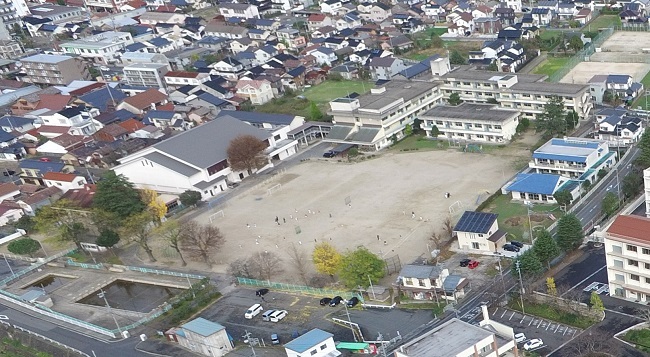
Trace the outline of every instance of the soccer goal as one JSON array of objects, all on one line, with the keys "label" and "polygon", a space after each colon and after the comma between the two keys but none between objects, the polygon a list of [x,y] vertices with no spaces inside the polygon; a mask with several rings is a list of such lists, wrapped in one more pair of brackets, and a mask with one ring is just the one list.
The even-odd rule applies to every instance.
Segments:
[{"label": "soccer goal", "polygon": [[224,211],[222,210],[220,210],[214,213],[215,214],[210,215],[209,219],[210,223],[213,223],[213,221],[219,218],[223,218],[224,216]]},{"label": "soccer goal", "polygon": [[273,186],[268,189],[267,190],[267,195],[271,195],[276,192],[280,190],[281,188],[281,184],[277,183],[279,184],[277,184]]},{"label": "soccer goal", "polygon": [[449,210],[450,214],[454,215],[455,214],[461,210],[462,210],[463,206],[461,202],[462,201],[457,201],[455,202],[449,206]]}]

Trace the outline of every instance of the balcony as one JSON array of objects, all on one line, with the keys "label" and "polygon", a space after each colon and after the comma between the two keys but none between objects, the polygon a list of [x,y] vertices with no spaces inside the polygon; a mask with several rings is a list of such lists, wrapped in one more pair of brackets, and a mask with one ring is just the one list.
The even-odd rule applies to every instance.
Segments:
[{"label": "balcony", "polygon": [[586,170],[586,165],[567,164],[561,163],[547,163],[543,162],[529,161],[529,167],[534,168],[538,167],[541,168],[555,169],[560,170],[573,171],[582,172]]}]

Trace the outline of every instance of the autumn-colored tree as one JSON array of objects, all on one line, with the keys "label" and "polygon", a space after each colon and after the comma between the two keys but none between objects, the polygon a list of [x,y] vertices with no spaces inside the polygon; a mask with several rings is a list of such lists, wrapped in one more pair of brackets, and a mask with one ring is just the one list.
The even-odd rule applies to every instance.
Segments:
[{"label": "autumn-colored tree", "polygon": [[81,250],[81,241],[82,235],[87,229],[83,223],[83,219],[86,214],[82,209],[69,200],[62,199],[51,205],[45,206],[39,209],[35,217],[36,227],[40,232],[46,232],[48,235],[53,236],[63,241],[71,241]]},{"label": "autumn-colored tree", "polygon": [[312,255],[312,259],[316,269],[318,272],[329,275],[331,278],[340,268],[342,259],[342,255],[330,244],[326,242],[323,242],[316,245],[313,251]]},{"label": "autumn-colored tree", "polygon": [[156,191],[149,189],[142,189],[140,193],[142,201],[146,206],[146,209],[151,213],[154,218],[156,218],[158,223],[162,221],[165,216],[167,212],[167,207],[164,201],[160,199],[158,194]]},{"label": "autumn-colored tree", "polygon": [[155,262],[157,261],[154,256],[151,248],[149,245],[149,239],[151,238],[155,224],[153,223],[155,218],[151,214],[149,211],[144,211],[140,213],[137,213],[124,219],[121,229],[120,235],[126,238],[128,238],[137,243],[145,252],[149,258],[150,262]]},{"label": "autumn-colored tree", "polygon": [[222,247],[225,242],[225,238],[217,227],[210,225],[201,225],[193,221],[183,222],[181,229],[181,236],[182,238],[180,242],[181,249],[185,251],[190,257],[199,258],[210,267],[212,264],[210,257]]},{"label": "autumn-colored tree", "polygon": [[251,135],[243,135],[235,138],[231,141],[227,149],[227,154],[228,160],[233,170],[241,171],[246,170],[250,176],[254,169],[258,169],[266,165],[268,159],[263,152],[268,147],[267,143]]}]

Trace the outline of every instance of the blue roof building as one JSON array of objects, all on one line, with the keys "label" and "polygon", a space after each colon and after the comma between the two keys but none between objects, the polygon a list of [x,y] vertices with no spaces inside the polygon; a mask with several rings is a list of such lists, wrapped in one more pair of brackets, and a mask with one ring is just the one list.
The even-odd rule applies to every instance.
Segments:
[{"label": "blue roof building", "polygon": [[298,337],[284,345],[288,357],[312,357],[337,356],[341,354],[336,348],[333,338],[333,334],[319,329],[313,329],[303,335]]},{"label": "blue roof building", "polygon": [[200,317],[184,324],[174,332],[180,345],[200,354],[208,356],[220,356],[224,355],[233,349],[232,337],[226,331],[225,327],[216,322],[213,322]]}]

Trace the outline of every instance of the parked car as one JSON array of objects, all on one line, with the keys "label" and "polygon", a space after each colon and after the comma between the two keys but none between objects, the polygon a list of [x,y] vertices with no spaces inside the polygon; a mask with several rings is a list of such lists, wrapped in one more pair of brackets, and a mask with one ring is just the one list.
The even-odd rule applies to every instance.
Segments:
[{"label": "parked car", "polygon": [[329,305],[332,300],[331,298],[327,297],[320,299],[320,305],[323,306]]},{"label": "parked car", "polygon": [[336,296],[330,301],[329,305],[332,307],[336,306],[342,302],[343,298],[340,296]]},{"label": "parked car", "polygon": [[514,336],[515,338],[515,342],[518,343],[524,342],[527,339],[524,333],[518,333]]},{"label": "parked car", "polygon": [[521,249],[522,247],[523,249],[524,244],[518,241],[511,241],[510,244],[516,246]]},{"label": "parked car", "polygon": [[470,269],[474,269],[479,266],[480,262],[475,260],[473,260],[468,263],[468,268]]},{"label": "parked car", "polygon": [[269,291],[269,289],[265,288],[263,288],[256,291],[256,296],[262,296],[266,295]]},{"label": "parked car", "polygon": [[106,66],[100,66],[100,68],[99,66],[100,70],[105,71],[110,71],[110,68]]},{"label": "parked car", "polygon": [[274,333],[274,334],[271,335],[271,340],[273,345],[281,344],[280,343],[280,341],[278,335]]},{"label": "parked car", "polygon": [[328,151],[323,154],[323,157],[327,158],[331,158],[337,156],[335,155],[337,154],[332,151]]},{"label": "parked car", "polygon": [[263,309],[263,307],[259,304],[255,304],[252,306],[246,311],[245,316],[246,319],[251,319],[255,316],[259,314]]},{"label": "parked car", "polygon": [[512,252],[519,252],[520,250],[520,248],[514,245],[510,244],[505,244],[503,247],[504,250]]},{"label": "parked car", "polygon": [[353,297],[347,301],[347,307],[353,307],[358,304],[359,300],[357,297]]},{"label": "parked car", "polygon": [[468,265],[471,261],[471,259],[462,259],[460,262],[460,267],[467,267]]},{"label": "parked car", "polygon": [[538,338],[534,338],[525,343],[523,347],[526,351],[538,348],[543,346],[543,342],[542,339]]},{"label": "parked car", "polygon": [[277,311],[273,313],[270,317],[270,321],[272,322],[276,322],[276,323],[280,321],[287,316],[287,311],[285,310],[277,310]]},{"label": "parked car", "polygon": [[267,322],[270,321],[270,318],[273,313],[275,313],[276,310],[273,309],[265,311],[262,315],[262,320]]}]

